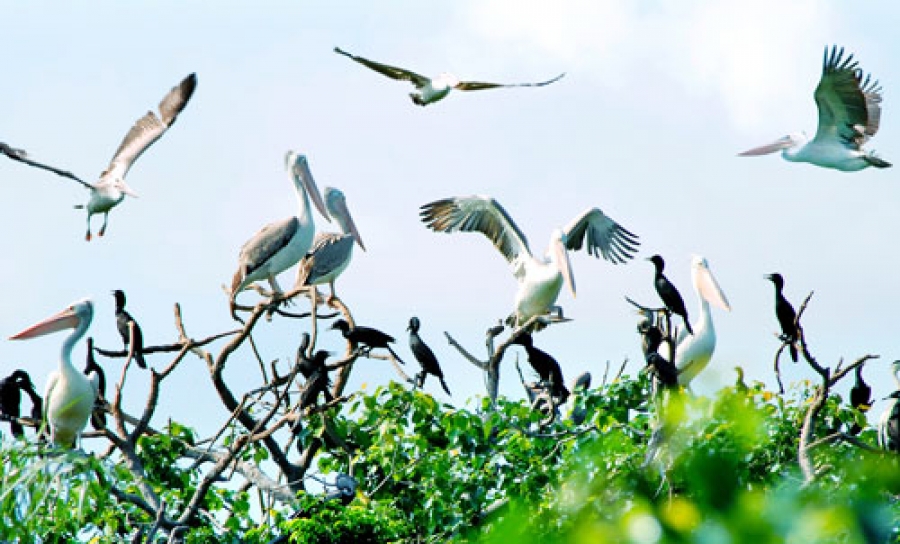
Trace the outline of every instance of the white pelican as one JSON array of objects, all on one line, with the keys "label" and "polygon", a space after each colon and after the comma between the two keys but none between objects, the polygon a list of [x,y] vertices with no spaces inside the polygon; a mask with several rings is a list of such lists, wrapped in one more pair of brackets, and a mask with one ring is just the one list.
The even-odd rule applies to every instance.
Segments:
[{"label": "white pelican", "polygon": [[623,263],[632,258],[637,249],[638,237],[622,227],[597,208],[590,208],[578,216],[563,230],[555,229],[551,236],[546,258],[537,258],[532,255],[525,236],[500,204],[491,197],[477,195],[468,197],[457,197],[440,200],[421,206],[420,217],[431,230],[443,232],[479,231],[487,237],[511,264],[519,286],[510,320],[516,326],[522,325],[532,317],[560,309],[555,304],[563,283],[566,282],[574,297],[575,287],[567,250],[578,250],[585,246],[588,253],[596,257],[602,256],[613,264]]},{"label": "white pelican", "polygon": [[411,82],[418,90],[409,95],[416,105],[425,106],[443,99],[454,89],[464,91],[480,90],[507,87],[538,87],[547,85],[556,81],[563,77],[565,72],[549,80],[535,83],[502,84],[485,82],[461,81],[453,75],[448,73],[442,73],[434,78],[429,78],[408,70],[372,61],[349,53],[335,46],[334,51],[392,79]]},{"label": "white pelican", "polygon": [[91,192],[88,203],[74,207],[87,210],[87,228],[85,239],[89,242],[92,237],[90,223],[92,215],[102,213],[105,219],[97,235],[103,236],[106,230],[109,211],[124,200],[126,195],[134,197],[139,196],[125,183],[125,177],[136,159],[166,132],[186,105],[195,90],[197,82],[196,74],[191,73],[181,83],[169,91],[159,104],[160,118],[152,110],[136,121],[123,140],[113,157],[108,167],[102,172],[98,181],[94,183],[86,182],[68,172],[63,171],[32,161],[21,161],[35,166],[46,169],[79,182]]},{"label": "white pelican", "polygon": [[266,225],[241,247],[239,255],[239,266],[233,277],[231,289],[231,301],[233,302],[238,293],[254,282],[266,279],[276,294],[281,294],[282,290],[276,281],[276,276],[299,261],[310,249],[315,231],[313,216],[310,206],[310,198],[321,214],[330,221],[320,194],[310,170],[306,156],[290,151],[285,155],[286,166],[294,183],[299,205],[298,215]]},{"label": "white pelican", "polygon": [[363,243],[347,206],[344,194],[340,190],[330,187],[325,187],[325,206],[329,215],[338,222],[342,233],[321,232],[317,234],[308,253],[301,261],[298,270],[296,282],[298,286],[329,284],[331,292],[329,301],[335,297],[334,282],[348,266],[352,257],[353,245],[355,241],[365,252],[365,247]]},{"label": "white pelican", "polygon": [[71,361],[71,353],[74,346],[84,335],[91,324],[93,313],[93,304],[88,298],[73,304],[64,310],[10,337],[11,340],[28,339],[67,329],[76,329],[66,339],[62,346],[59,370],[50,374],[44,395],[45,407],[45,416],[54,444],[66,447],[74,447],[92,412],[97,395],[98,387],[96,380],[90,380],[81,372],[74,367]]},{"label": "white pelican", "polygon": [[701,256],[695,254],[692,258],[691,267],[693,285],[699,301],[699,311],[700,317],[693,325],[694,334],[687,334],[687,331],[681,331],[676,346],[675,365],[678,369],[678,383],[687,386],[708,364],[715,348],[716,336],[710,312],[710,302],[724,310],[730,311],[731,307],[709,267],[707,260]]},{"label": "white pelican", "polygon": [[883,449],[896,452],[900,452],[900,360],[892,362],[892,370],[898,389],[889,396],[889,401],[883,412],[878,425],[878,444]]},{"label": "white pelican", "polygon": [[804,133],[788,135],[772,143],[742,152],[739,156],[756,156],[781,151],[784,159],[795,162],[806,162],[819,166],[848,172],[857,171],[870,166],[885,168],[892,165],[861,147],[879,130],[882,95],[878,80],[873,81],[870,75],[864,75],[851,54],[843,58],[844,49],[833,46],[830,51],[826,46],[822,76],[814,94],[818,110],[818,127],[814,138],[810,142]]}]

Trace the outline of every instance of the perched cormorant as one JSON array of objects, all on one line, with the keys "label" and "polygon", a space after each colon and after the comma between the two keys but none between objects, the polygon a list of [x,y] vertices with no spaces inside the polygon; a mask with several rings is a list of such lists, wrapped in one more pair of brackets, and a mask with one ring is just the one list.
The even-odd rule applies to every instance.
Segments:
[{"label": "perched cormorant", "polygon": [[799,339],[799,335],[796,324],[796,313],[790,302],[784,297],[783,293],[784,279],[778,272],[764,276],[775,284],[776,295],[775,302],[776,315],[782,330],[781,341],[788,343],[791,357],[794,362],[798,362],[798,352],[796,344]]},{"label": "perched cormorant", "polygon": [[406,364],[402,360],[392,349],[389,344],[395,341],[393,337],[376,329],[363,326],[356,326],[351,328],[348,322],[341,318],[332,324],[331,329],[336,329],[340,330],[345,339],[354,344],[361,344],[366,355],[374,348],[386,348],[396,360],[403,364]]},{"label": "perched cormorant", "polygon": [[530,364],[544,382],[550,384],[550,392],[552,396],[558,399],[558,404],[564,403],[568,397],[570,393],[565,386],[561,368],[558,362],[551,355],[535,347],[534,348],[532,335],[526,332],[518,336],[513,343],[523,346],[525,350]]},{"label": "perched cormorant", "polygon": [[[855,384],[850,391],[850,396],[851,406],[855,409],[865,413],[871,408],[872,401],[871,397],[872,391],[871,387],[863,380],[862,373],[863,365],[856,366],[856,380]],[[849,431],[851,435],[856,435],[860,433],[863,428],[855,422]]]},{"label": "perched cormorant", "polygon": [[17,421],[20,416],[21,392],[25,391],[29,396],[32,402],[32,418],[40,420],[42,411],[42,401],[36,392],[30,377],[26,371],[19,369],[0,381],[0,414],[9,420],[12,436],[20,437],[25,434],[22,425]]},{"label": "perched cormorant", "polygon": [[94,355],[93,342],[93,338],[89,337],[86,342],[87,348],[86,362],[83,373],[93,383],[97,384],[97,395],[93,412],[91,418],[91,423],[94,429],[101,430],[106,426],[106,417],[104,408],[106,384],[105,374],[103,370],[96,361]]},{"label": "perched cormorant", "polygon": [[114,294],[116,307],[115,313],[118,330],[126,348],[126,353],[131,342],[132,336],[132,326],[133,328],[133,357],[138,366],[143,369],[147,368],[143,353],[143,340],[141,328],[131,315],[125,310],[126,296],[122,290],[114,290],[112,293]]},{"label": "perched cormorant", "polygon": [[898,389],[891,394],[888,398],[890,400],[883,412],[878,425],[878,443],[881,448],[890,451],[900,453],[900,375],[900,359],[892,363],[892,370]]},{"label": "perched cormorant", "polygon": [[662,333],[656,326],[650,325],[641,329],[643,336],[643,348],[646,362],[654,375],[663,386],[670,387],[678,386],[678,372],[677,368],[674,364],[658,354],[658,349],[662,341]]},{"label": "perched cormorant", "polygon": [[436,357],[430,347],[423,342],[418,333],[420,326],[420,320],[415,316],[410,318],[408,327],[410,348],[414,356],[421,365],[423,371],[416,375],[418,387],[423,387],[426,376],[429,374],[436,376],[445,392],[449,395],[451,394],[444,378],[444,375]]},{"label": "perched cormorant", "polygon": [[301,365],[301,371],[307,379],[307,383],[301,393],[299,406],[301,410],[315,405],[320,392],[323,395],[326,403],[332,401],[333,397],[329,389],[331,384],[328,376],[328,372],[325,363],[330,353],[324,350],[317,350],[311,359],[308,359],[308,364]]},{"label": "perched cormorant", "polygon": [[689,334],[693,333],[688,317],[688,313],[683,298],[677,289],[666,277],[663,273],[665,264],[663,258],[657,254],[647,259],[655,265],[655,278],[654,283],[656,290],[667,310],[682,317],[684,322],[685,327]]}]

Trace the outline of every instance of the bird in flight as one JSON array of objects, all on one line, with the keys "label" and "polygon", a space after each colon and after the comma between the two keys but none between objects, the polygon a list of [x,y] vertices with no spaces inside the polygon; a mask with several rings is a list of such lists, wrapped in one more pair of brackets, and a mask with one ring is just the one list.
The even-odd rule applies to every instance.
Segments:
[{"label": "bird in flight", "polygon": [[415,104],[421,106],[426,106],[445,98],[452,90],[469,91],[490,89],[506,87],[541,87],[552,83],[562,78],[565,74],[564,72],[553,78],[542,82],[509,84],[469,81],[461,81],[451,73],[443,73],[433,78],[429,78],[405,69],[388,65],[373,61],[357,56],[335,47],[334,51],[355,61],[381,74],[396,80],[408,81],[414,85],[417,90],[409,95]]}]

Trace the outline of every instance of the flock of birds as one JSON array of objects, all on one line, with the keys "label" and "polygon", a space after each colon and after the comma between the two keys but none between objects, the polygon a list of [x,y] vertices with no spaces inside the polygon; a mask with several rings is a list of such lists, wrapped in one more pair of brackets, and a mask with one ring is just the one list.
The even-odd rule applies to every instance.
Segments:
[{"label": "flock of birds", "polygon": [[[628,262],[638,253],[639,237],[593,206],[552,232],[545,255],[534,255],[522,230],[498,201],[488,195],[443,198],[420,206],[420,217],[426,227],[436,232],[481,232],[510,264],[518,286],[507,324],[515,329],[514,343],[522,346],[543,387],[557,404],[569,397],[558,361],[534,345],[533,333],[564,316],[557,302],[564,283],[575,296],[575,282],[568,252],[581,250],[617,265]],[[298,215],[266,225],[241,247],[230,291],[231,313],[237,318],[236,296],[259,281],[267,281],[276,299],[285,294],[275,277],[298,264],[296,286],[310,286],[314,305],[319,294],[315,286],[329,284],[328,305],[336,302],[335,281],[351,263],[354,244],[366,250],[340,189],[326,188],[322,198],[305,155],[288,151],[285,162],[298,199]],[[862,72],[853,57],[837,47],[826,48],[821,78],[814,94],[819,111],[817,132],[811,140],[797,133],[739,154],[751,157],[781,151],[783,158],[850,172],[870,167],[884,168],[892,165],[862,147],[879,129],[882,97],[880,85]],[[23,340],[70,329],[74,330],[63,343],[59,369],[50,375],[42,402],[26,372],[18,370],[0,382],[0,416],[10,421],[13,434],[21,437],[20,411],[21,391],[32,399],[34,419],[43,418],[53,443],[74,448],[105,388],[103,372],[93,359],[93,346],[89,344],[87,369],[79,372],[71,362],[72,347],[86,334],[94,315],[92,301],[84,299],[9,338]],[[665,262],[660,255],[649,257],[655,268],[654,285],[664,308],[641,310],[659,321],[647,320],[640,325],[647,368],[660,386],[687,386],[709,364],[716,342],[710,305],[729,311],[731,307],[704,257],[694,256],[691,267],[693,285],[700,304],[692,324],[680,292],[664,274]],[[171,127],[194,94],[198,77],[191,73],[162,98],[158,115],[151,110],[133,125],[97,182],[87,183],[70,172],[34,160],[24,151],[0,142],[0,155],[78,182],[90,191],[88,203],[77,207],[87,209],[86,240],[91,241],[91,216],[104,214],[99,236],[106,234],[109,212],[128,196],[137,196],[124,180],[135,160]],[[387,77],[411,83],[416,89],[410,96],[416,105],[427,106],[443,99],[453,90],[468,91],[520,86],[542,87],[560,80],[565,74],[537,83],[502,84],[459,80],[448,73],[429,78],[408,70],[372,61],[337,48],[333,51]],[[396,361],[403,362],[391,346],[396,340],[386,333],[339,319],[332,324],[363,356],[375,349],[386,349]],[[414,381],[421,388],[427,375],[434,375],[449,396],[450,391],[435,355],[419,335],[421,320],[412,316],[408,326],[410,350],[423,369]],[[130,359],[145,369],[141,329],[125,308],[125,293],[115,290],[117,326]],[[798,360],[796,312],[783,294],[784,280],[778,273],[767,276],[775,285],[777,318],[793,361]],[[320,392],[329,400],[326,351],[318,351],[301,369],[309,384],[301,400],[302,407],[314,404]],[[879,425],[879,440],[885,448],[900,452],[900,391],[896,392]],[[860,366],[850,402],[863,411],[871,405],[871,390],[863,381]],[[336,220],[341,232],[316,232],[314,217],[316,211],[327,221]],[[671,335],[671,315],[678,315],[684,327]],[[892,367],[900,390],[900,360]],[[664,343],[668,345],[668,354],[660,353]]]}]

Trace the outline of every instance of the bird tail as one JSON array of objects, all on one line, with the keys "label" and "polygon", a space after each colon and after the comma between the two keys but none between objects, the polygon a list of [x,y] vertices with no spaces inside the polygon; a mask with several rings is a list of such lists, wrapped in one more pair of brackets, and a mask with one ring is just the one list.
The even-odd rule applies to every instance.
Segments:
[{"label": "bird tail", "polygon": [[877,168],[888,168],[892,166],[892,164],[872,154],[868,154],[863,157],[866,162],[870,165]]},{"label": "bird tail", "polygon": [[135,350],[134,359],[138,366],[142,369],[146,369],[147,365],[142,352],[138,350]]},{"label": "bird tail", "polygon": [[445,380],[443,376],[438,376],[438,378],[444,391],[446,392],[448,396],[452,396]]},{"label": "bird tail", "polygon": [[402,364],[406,364],[405,363],[394,351],[390,346],[385,346],[395,359]]}]

